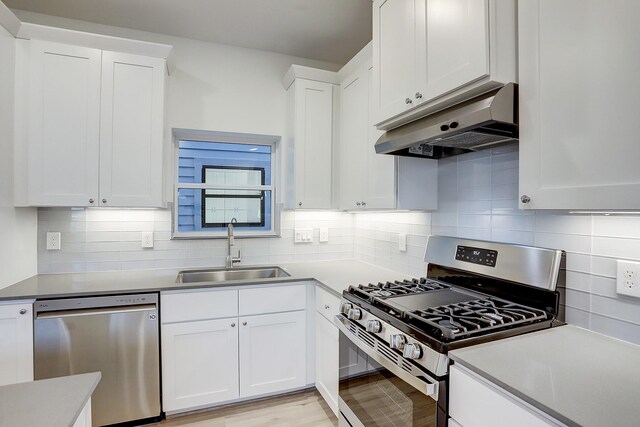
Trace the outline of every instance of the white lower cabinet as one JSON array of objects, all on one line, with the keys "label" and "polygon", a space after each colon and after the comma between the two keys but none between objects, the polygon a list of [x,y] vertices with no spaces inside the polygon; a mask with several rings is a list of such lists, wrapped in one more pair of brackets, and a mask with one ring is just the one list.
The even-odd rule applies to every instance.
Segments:
[{"label": "white lower cabinet", "polygon": [[240,397],[248,397],[274,393],[280,391],[301,387],[306,384],[306,314],[303,310],[295,312],[250,316],[240,318],[239,346],[240,350]]},{"label": "white lower cabinet", "polygon": [[329,320],[319,313],[316,314],[316,387],[333,412],[338,416],[338,391],[339,369],[339,332],[336,326]]},{"label": "white lower cabinet", "polygon": [[33,381],[33,321],[32,302],[19,301],[0,305],[0,386],[24,382]]},{"label": "white lower cabinet", "polygon": [[238,371],[238,337],[237,318],[227,319],[169,324],[162,327],[163,371],[163,389],[164,411],[171,411],[208,405],[239,398]]},{"label": "white lower cabinet", "polygon": [[[162,339],[163,407],[165,412],[172,413],[188,411],[240,399],[277,393],[303,387],[307,384],[307,333],[305,284],[226,290],[199,289],[180,292],[167,292],[161,294]],[[262,313],[255,312],[260,308],[258,300],[262,301]]]},{"label": "white lower cabinet", "polygon": [[72,427],[92,427],[91,408],[91,397],[87,402]]},{"label": "white lower cabinet", "polygon": [[545,427],[562,425],[544,415],[509,393],[485,380],[468,370],[458,365],[452,365],[450,371],[449,414],[455,420],[454,424],[449,420],[449,425],[465,427]]}]

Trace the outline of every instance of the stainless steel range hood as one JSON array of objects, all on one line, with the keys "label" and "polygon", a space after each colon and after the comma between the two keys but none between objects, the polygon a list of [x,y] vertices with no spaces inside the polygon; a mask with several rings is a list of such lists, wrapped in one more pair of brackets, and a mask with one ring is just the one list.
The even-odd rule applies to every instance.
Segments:
[{"label": "stainless steel range hood", "polygon": [[508,143],[518,141],[518,108],[517,85],[512,82],[503,87],[437,112],[397,128],[388,131],[379,138],[375,145],[376,153],[425,158],[441,158],[489,148]]}]

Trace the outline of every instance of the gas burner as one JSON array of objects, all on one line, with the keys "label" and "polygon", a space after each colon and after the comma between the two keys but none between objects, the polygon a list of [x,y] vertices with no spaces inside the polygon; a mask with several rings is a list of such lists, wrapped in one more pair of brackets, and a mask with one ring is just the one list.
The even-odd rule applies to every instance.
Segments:
[{"label": "gas burner", "polygon": [[405,314],[408,318],[415,320],[417,324],[423,323],[439,330],[442,336],[450,340],[458,339],[480,334],[493,330],[546,319],[549,315],[543,311],[514,303],[493,298],[487,298],[417,310]]},{"label": "gas burner", "polygon": [[450,286],[446,284],[429,279],[423,277],[423,278],[382,283],[365,285],[359,285],[356,289],[370,297],[389,297],[398,295],[417,294],[448,288],[450,288]]}]

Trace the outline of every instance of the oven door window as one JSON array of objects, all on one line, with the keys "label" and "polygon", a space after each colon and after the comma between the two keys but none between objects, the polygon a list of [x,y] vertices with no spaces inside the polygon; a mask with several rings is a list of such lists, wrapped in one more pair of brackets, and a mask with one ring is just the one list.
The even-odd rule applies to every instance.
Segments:
[{"label": "oven door window", "polygon": [[420,392],[371,359],[361,350],[350,341],[348,337],[340,332],[340,371],[339,394],[342,414],[352,426],[381,427],[397,426],[408,427],[437,427],[438,403],[430,397]]}]

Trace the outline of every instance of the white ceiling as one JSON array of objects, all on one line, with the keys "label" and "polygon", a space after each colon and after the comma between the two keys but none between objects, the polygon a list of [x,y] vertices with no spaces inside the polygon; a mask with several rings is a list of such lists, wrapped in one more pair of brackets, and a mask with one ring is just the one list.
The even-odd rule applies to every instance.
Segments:
[{"label": "white ceiling", "polygon": [[206,41],[258,49],[340,64],[344,64],[372,39],[372,0],[44,0],[2,0],[8,7],[67,18]]}]

